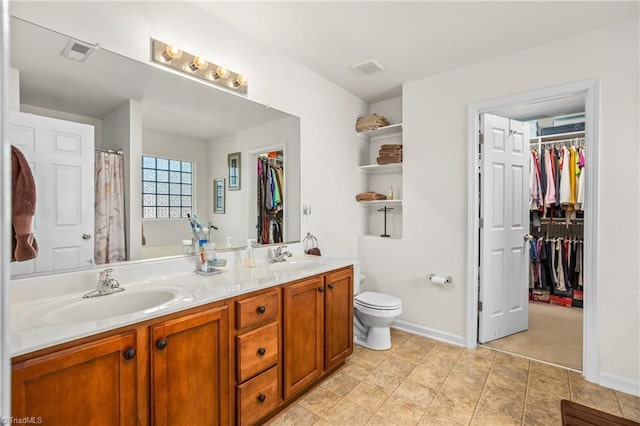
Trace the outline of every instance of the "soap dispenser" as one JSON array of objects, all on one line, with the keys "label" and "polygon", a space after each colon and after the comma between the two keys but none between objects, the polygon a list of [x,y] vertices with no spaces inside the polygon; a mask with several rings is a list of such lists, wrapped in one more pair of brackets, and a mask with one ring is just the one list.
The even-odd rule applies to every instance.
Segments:
[{"label": "soap dispenser", "polygon": [[256,240],[254,239],[248,239],[247,243],[247,247],[245,253],[243,264],[244,267],[255,267],[255,260],[253,251],[253,247],[252,243]]}]

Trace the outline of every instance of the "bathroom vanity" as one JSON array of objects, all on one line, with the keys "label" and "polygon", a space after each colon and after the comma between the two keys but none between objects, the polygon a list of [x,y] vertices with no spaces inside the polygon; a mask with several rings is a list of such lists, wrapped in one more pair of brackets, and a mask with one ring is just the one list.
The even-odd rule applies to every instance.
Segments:
[{"label": "bathroom vanity", "polygon": [[[353,261],[301,259],[286,266],[228,267],[220,275],[205,277],[191,272],[164,275],[138,282],[121,283],[126,291],[96,299],[122,298],[113,307],[116,317],[103,316],[97,304],[93,313],[98,319],[79,320],[68,313],[90,300],[79,301],[76,294],[29,300],[18,288],[12,308],[12,416],[42,418],[45,424],[173,425],[216,424],[256,424],[268,419],[343,364],[353,349]],[[137,312],[122,314],[127,298],[148,292],[157,295],[166,290],[178,294],[171,301]],[[126,271],[116,269],[112,275],[124,277]],[[69,305],[60,304],[65,297]]]}]

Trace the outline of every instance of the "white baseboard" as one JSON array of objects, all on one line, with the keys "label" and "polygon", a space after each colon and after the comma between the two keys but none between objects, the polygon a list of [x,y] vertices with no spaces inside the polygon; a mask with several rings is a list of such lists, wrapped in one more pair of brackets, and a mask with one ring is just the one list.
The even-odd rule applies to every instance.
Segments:
[{"label": "white baseboard", "polygon": [[629,394],[636,396],[640,396],[640,382],[636,380],[628,379],[628,378],[606,373],[599,373],[599,385],[616,390]]},{"label": "white baseboard", "polygon": [[430,338],[436,340],[455,345],[465,347],[465,337],[446,332],[429,328],[416,324],[400,320],[398,320],[393,323],[392,327],[400,330]]}]

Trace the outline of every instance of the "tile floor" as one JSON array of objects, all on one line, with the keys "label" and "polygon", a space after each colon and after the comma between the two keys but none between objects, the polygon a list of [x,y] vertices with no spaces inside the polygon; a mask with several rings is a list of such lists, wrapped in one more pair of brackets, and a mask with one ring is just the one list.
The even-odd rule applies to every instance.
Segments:
[{"label": "tile floor", "polygon": [[470,350],[393,329],[393,347],[387,351],[372,351],[356,345],[353,354],[339,371],[311,390],[285,411],[271,421],[269,426],[290,425],[403,425],[560,425],[560,399],[569,399],[620,416],[640,421],[640,398],[595,385],[584,380],[579,373],[485,348]]}]

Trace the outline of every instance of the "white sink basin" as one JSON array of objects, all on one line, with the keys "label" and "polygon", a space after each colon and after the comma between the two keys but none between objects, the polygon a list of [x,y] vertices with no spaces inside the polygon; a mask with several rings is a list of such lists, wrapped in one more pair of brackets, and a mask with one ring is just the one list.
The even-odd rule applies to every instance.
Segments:
[{"label": "white sink basin", "polygon": [[104,320],[135,313],[148,313],[160,310],[172,302],[179,299],[182,293],[182,288],[177,286],[174,288],[162,288],[126,290],[122,292],[93,298],[83,298],[79,296],[69,299],[58,300],[54,303],[48,304],[38,309],[41,321],[48,324],[56,325]]},{"label": "white sink basin", "polygon": [[269,269],[276,272],[284,272],[295,271],[310,270],[320,266],[319,260],[314,259],[302,258],[300,259],[288,259],[283,262],[271,263],[269,265]]}]

